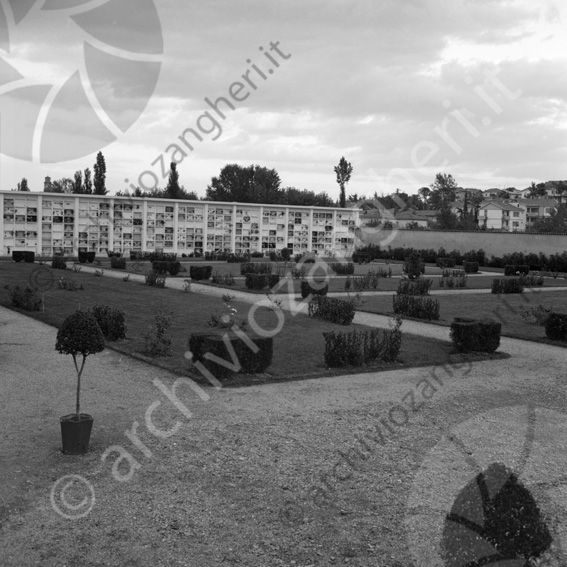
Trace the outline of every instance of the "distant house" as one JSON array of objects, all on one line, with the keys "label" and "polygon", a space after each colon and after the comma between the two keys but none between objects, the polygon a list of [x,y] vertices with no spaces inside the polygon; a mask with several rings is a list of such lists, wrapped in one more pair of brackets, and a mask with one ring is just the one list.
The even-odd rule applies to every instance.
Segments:
[{"label": "distant house", "polygon": [[554,199],[543,198],[541,199],[522,199],[521,198],[517,199],[517,205],[525,211],[526,221],[526,227],[527,229],[531,228],[538,219],[550,216],[552,210],[558,205],[558,201]]},{"label": "distant house", "polygon": [[509,203],[501,200],[493,199],[482,204],[479,209],[478,223],[480,228],[488,230],[500,230],[512,232],[515,231],[522,231],[526,229],[526,213],[524,209],[516,203]]},{"label": "distant house", "polygon": [[492,188],[487,190],[483,191],[483,197],[485,200],[496,199],[503,199],[507,198],[508,194],[505,190],[500,189],[496,188]]},{"label": "distant house", "polygon": [[464,201],[465,195],[466,193],[469,198],[473,196],[477,196],[478,195],[483,196],[483,191],[479,189],[473,188],[460,188],[455,191],[455,201]]},{"label": "distant house", "polygon": [[417,227],[425,229],[429,227],[431,215],[425,215],[420,213],[431,213],[436,211],[418,211],[412,209],[408,210],[402,211],[395,215],[395,220],[393,224],[399,228],[412,228]]}]

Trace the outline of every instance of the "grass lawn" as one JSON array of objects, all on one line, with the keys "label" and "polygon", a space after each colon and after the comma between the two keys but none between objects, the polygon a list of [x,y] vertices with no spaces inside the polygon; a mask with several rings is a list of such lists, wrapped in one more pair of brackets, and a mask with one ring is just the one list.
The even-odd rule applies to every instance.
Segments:
[{"label": "grass lawn", "polygon": [[[24,313],[56,327],[70,314],[80,308],[85,309],[99,303],[122,309],[126,314],[127,339],[108,344],[121,352],[139,357],[178,373],[195,375],[191,364],[184,356],[187,350],[187,341],[191,333],[211,330],[207,323],[213,313],[221,314],[225,308],[220,298],[170,289],[157,289],[141,284],[79,272],[55,270],[45,267],[44,275],[65,278],[84,284],[84,291],[65,291],[55,286],[44,293],[44,311]],[[274,358],[266,374],[250,376],[240,375],[229,383],[236,385],[253,384],[319,376],[348,373],[349,369],[328,370],[324,364],[324,331],[346,331],[363,327],[357,325],[346,327],[313,319],[301,314],[293,315],[289,312],[282,312],[286,321],[274,340]],[[447,362],[453,354],[452,343],[405,334],[399,360],[393,364],[380,363],[364,368],[368,371],[435,364],[442,360]],[[143,333],[154,321],[155,314],[160,308],[173,313],[173,324],[170,332],[173,337],[172,356],[152,360],[143,355],[145,344]],[[0,268],[1,285],[26,283],[37,265],[27,264],[1,263]],[[277,326],[277,315],[263,306],[256,311],[255,319],[262,329],[271,330]],[[242,317],[248,317],[250,304],[234,301],[233,305]],[[6,290],[0,289],[0,305],[12,307]]]}]

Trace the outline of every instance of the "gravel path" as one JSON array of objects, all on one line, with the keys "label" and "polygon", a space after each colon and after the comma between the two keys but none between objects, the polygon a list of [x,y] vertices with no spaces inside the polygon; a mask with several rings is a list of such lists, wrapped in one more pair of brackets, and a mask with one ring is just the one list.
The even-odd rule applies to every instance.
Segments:
[{"label": "gravel path", "polygon": [[[56,329],[0,307],[0,354],[2,394],[0,401],[0,563],[3,567],[79,565],[83,566],[232,565],[297,567],[339,565],[411,565],[436,566],[434,544],[448,500],[470,475],[471,458],[483,466],[495,459],[515,464],[525,424],[533,424],[532,458],[523,458],[526,479],[556,519],[554,534],[567,550],[567,489],[553,482],[565,474],[567,450],[565,349],[503,337],[500,349],[512,358],[457,366],[450,365],[318,379],[229,390],[179,388],[179,399],[190,409],[191,417],[183,417],[156,386],[157,381],[171,388],[177,376],[110,350],[87,359],[81,408],[95,416],[91,453],[83,458],[61,456],[58,417],[74,410],[74,370],[70,359],[54,352]],[[50,496],[55,481],[64,474],[78,474],[88,479],[96,493],[96,505],[86,517],[71,521],[55,513]],[[110,469],[118,455],[102,458],[110,446],[126,447],[139,465],[130,481],[118,482]],[[371,445],[367,458],[356,460],[353,452],[361,436],[389,418],[385,445]],[[152,437],[144,425],[144,414],[157,401],[156,420],[163,431],[179,423],[179,431],[167,438]],[[448,339],[448,328],[406,320],[402,331]],[[313,497],[335,471],[333,498],[323,505]],[[135,447],[125,433],[136,422],[151,457]],[[386,328],[389,317],[357,312],[355,321]],[[221,296],[226,290],[193,283],[193,292]],[[450,448],[444,440],[452,430],[464,441]],[[423,379],[438,380],[435,392],[426,397]],[[263,297],[230,291],[241,300],[254,302]],[[411,419],[393,426],[404,406]],[[408,405],[414,395],[421,408],[415,415]],[[347,468],[349,455],[357,461],[354,472]],[[170,279],[167,286],[181,288],[184,282]],[[532,413],[522,413],[527,403],[534,406]],[[104,276],[124,277],[109,270]],[[128,472],[126,460],[120,470]]]}]

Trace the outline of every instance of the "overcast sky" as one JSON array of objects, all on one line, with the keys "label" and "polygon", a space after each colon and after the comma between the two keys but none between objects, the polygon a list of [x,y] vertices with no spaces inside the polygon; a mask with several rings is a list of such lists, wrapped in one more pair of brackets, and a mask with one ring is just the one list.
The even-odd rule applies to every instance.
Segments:
[{"label": "overcast sky", "polygon": [[533,180],[566,179],[567,10],[559,0],[205,0],[190,2],[165,0],[0,0],[0,189],[9,190],[24,176],[33,191],[43,190],[43,178],[73,177],[75,170],[93,166],[98,149],[103,151],[107,165],[107,186],[111,193],[133,186],[166,186],[163,171],[175,159],[183,186],[203,196],[207,185],[226,163],[257,164],[278,170],[283,185],[326,192],[336,199],[339,192],[333,169],[343,155],[355,168],[346,194],[390,193],[397,188],[410,193],[430,184],[439,170],[453,175],[460,186],[482,188],[515,186],[523,189]]}]

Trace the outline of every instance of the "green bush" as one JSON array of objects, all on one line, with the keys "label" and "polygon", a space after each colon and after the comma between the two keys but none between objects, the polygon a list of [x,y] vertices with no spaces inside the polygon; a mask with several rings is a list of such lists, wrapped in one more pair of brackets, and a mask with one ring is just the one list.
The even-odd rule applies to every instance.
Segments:
[{"label": "green bush", "polygon": [[567,341],[567,314],[553,312],[546,318],[545,327],[546,337],[553,340]]},{"label": "green bush", "polygon": [[530,307],[524,310],[520,315],[523,320],[531,324],[535,324],[541,326],[545,326],[547,320],[549,316],[553,311],[553,307],[547,307],[541,304],[537,305],[539,306],[534,307]]},{"label": "green bush", "polygon": [[474,262],[467,261],[463,262],[464,271],[467,273],[478,273],[479,269],[479,262]]},{"label": "green bush", "polygon": [[90,310],[100,327],[105,338],[110,341],[117,341],[125,338],[127,328],[125,324],[125,314],[120,309],[105,305],[94,305]]},{"label": "green bush", "polygon": [[433,280],[427,279],[405,280],[401,279],[399,283],[396,294],[401,295],[428,295],[433,282]]},{"label": "green bush", "polygon": [[302,300],[310,296],[308,295],[319,296],[326,296],[328,292],[328,284],[323,281],[311,280],[302,280],[300,286],[301,284],[301,294]]},{"label": "green bush", "polygon": [[172,336],[168,333],[173,322],[173,318],[171,313],[162,310],[158,310],[155,315],[155,324],[148,327],[143,334],[145,341],[145,353],[154,357],[160,357],[169,356],[171,352],[172,340]]},{"label": "green bush", "polygon": [[350,275],[354,274],[354,263],[343,263],[337,262],[335,263],[330,263],[329,268],[338,275]]},{"label": "green bush", "polygon": [[439,280],[439,287],[456,288],[467,288],[467,278],[464,274],[460,276],[442,276]]},{"label": "green bush", "polygon": [[126,269],[126,259],[123,257],[116,257],[112,256],[114,257],[110,257],[110,264],[111,268],[116,269]]},{"label": "green bush", "polygon": [[168,264],[168,271],[171,276],[177,276],[180,272],[182,267],[180,262],[178,261],[170,261]]},{"label": "green bush", "polygon": [[87,252],[87,259],[88,263],[93,263],[96,257],[96,252],[92,251],[88,251],[90,252]]},{"label": "green bush", "polygon": [[452,268],[456,265],[456,261],[454,257],[438,257],[436,260],[436,266],[442,268]]},{"label": "green bush", "polygon": [[52,260],[52,265],[51,263],[52,268],[65,270],[67,267],[66,263],[67,261],[65,257],[61,256],[54,256]]},{"label": "green bush", "polygon": [[252,273],[248,273],[245,277],[245,284],[248,289],[255,290],[261,290],[267,287],[272,288],[280,281],[280,274]]},{"label": "green bush", "polygon": [[529,272],[529,266],[524,264],[522,265],[504,265],[504,274],[505,276],[525,274],[526,276]]},{"label": "green bush", "polygon": [[425,265],[422,261],[421,257],[417,253],[413,253],[406,257],[404,263],[403,271],[407,276],[411,280],[419,278],[421,274],[425,274]]},{"label": "green bush", "polygon": [[87,262],[87,258],[88,252],[79,250],[78,255],[78,261],[83,264]]},{"label": "green bush", "polygon": [[500,343],[501,327],[501,323],[489,319],[483,320],[477,320],[465,318],[455,318],[451,325],[450,336],[457,349],[461,352],[467,352],[471,351],[492,353],[497,349]]},{"label": "green bush", "polygon": [[151,270],[145,274],[145,284],[151,287],[161,288],[165,288],[166,277],[155,272],[154,270]]},{"label": "green bush", "polygon": [[13,306],[28,311],[39,311],[42,305],[42,301],[36,288],[32,287],[28,284],[24,286],[17,285],[15,286],[6,285],[4,289],[7,289]]},{"label": "green bush", "polygon": [[422,296],[406,295],[393,295],[393,307],[394,313],[411,317],[429,320],[435,320],[439,319],[439,302],[436,300]]},{"label": "green bush", "polygon": [[235,285],[235,280],[232,271],[224,275],[220,274],[218,271],[214,271],[211,277],[211,282],[215,284],[224,285],[228,286]]},{"label": "green bush", "polygon": [[540,275],[535,275],[531,274],[525,275],[523,274],[518,278],[521,283],[521,285],[525,287],[540,286],[544,286],[544,277]]},{"label": "green bush", "polygon": [[13,261],[18,263],[23,261],[24,259],[24,252],[22,251],[12,251],[12,259]]},{"label": "green bush", "polygon": [[190,266],[190,278],[196,281],[205,280],[209,280],[212,274],[212,270],[213,270],[212,266],[208,265],[209,266]]},{"label": "green bush", "polygon": [[83,310],[78,310],[66,318],[57,332],[56,349],[60,354],[71,354],[74,358],[79,354],[85,358],[90,355],[100,352],[105,349],[104,337],[100,328],[93,315],[89,311]]},{"label": "green bush", "polygon": [[[324,357],[326,366],[332,368],[346,366],[361,366],[377,360],[388,362],[395,361],[400,351],[402,340],[402,334],[400,329],[402,322],[401,318],[397,318],[394,326],[389,330],[370,329],[370,330],[346,332],[324,332],[325,346]],[[382,340],[379,339],[382,332]]]},{"label": "green bush", "polygon": [[[240,337],[228,333],[221,335],[210,333],[195,333],[190,336],[188,344],[193,363],[199,362],[219,380],[230,378],[237,373],[245,373],[250,374],[264,372],[272,362],[273,354],[273,338],[246,334],[258,349],[255,353]],[[232,347],[236,361],[234,361],[225,342],[229,341]],[[226,362],[226,364],[219,364],[216,360],[211,360],[212,355]],[[227,368],[227,364],[234,368]]]},{"label": "green bush", "polygon": [[495,278],[492,283],[491,292],[493,294],[502,294],[519,293],[523,293],[523,287],[522,282],[518,279],[511,279]]},{"label": "green bush", "polygon": [[308,315],[311,317],[316,317],[333,323],[345,325],[351,325],[356,310],[354,301],[350,300],[344,300],[336,298],[330,298],[320,295],[314,295],[308,306]]}]

